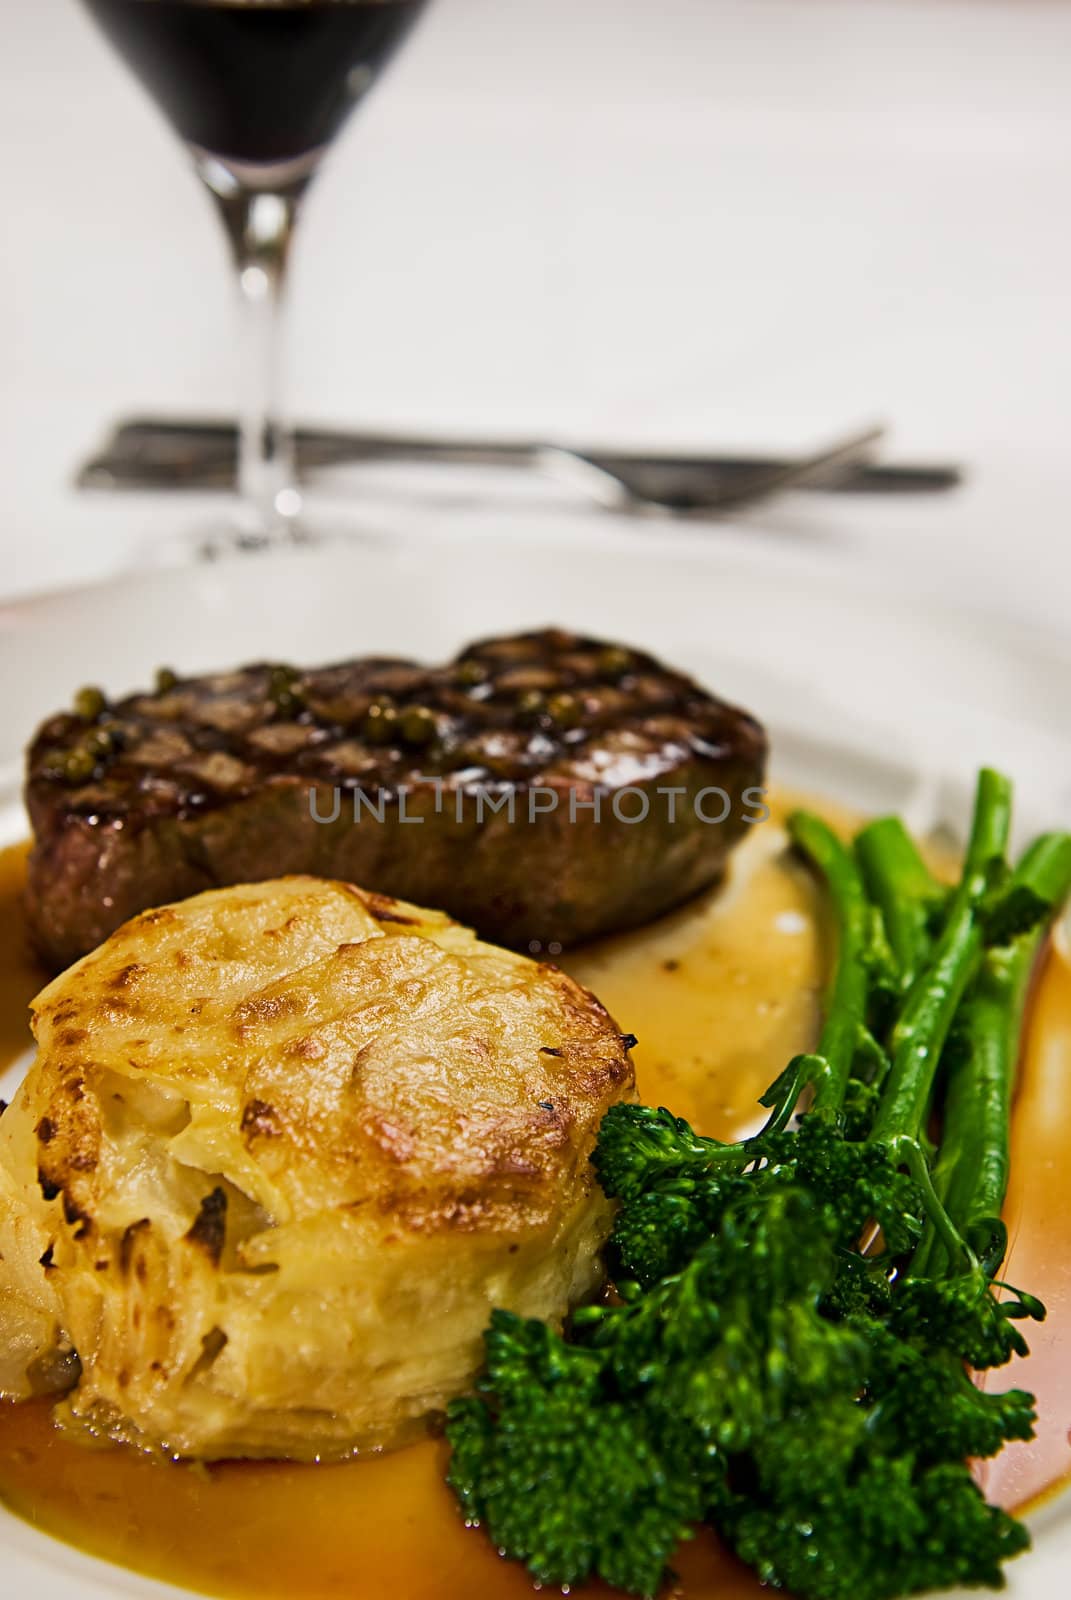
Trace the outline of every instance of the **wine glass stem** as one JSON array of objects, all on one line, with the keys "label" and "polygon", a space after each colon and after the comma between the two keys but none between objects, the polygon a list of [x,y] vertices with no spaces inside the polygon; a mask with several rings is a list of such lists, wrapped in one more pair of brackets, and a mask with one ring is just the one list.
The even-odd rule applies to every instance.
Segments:
[{"label": "wine glass stem", "polygon": [[237,533],[240,544],[256,547],[291,543],[300,536],[297,519],[302,505],[297,487],[293,439],[280,405],[281,350],[288,253],[304,183],[289,190],[269,191],[240,188],[228,195],[212,190],[224,223],[237,272],[239,296],[239,386],[237,482]]}]

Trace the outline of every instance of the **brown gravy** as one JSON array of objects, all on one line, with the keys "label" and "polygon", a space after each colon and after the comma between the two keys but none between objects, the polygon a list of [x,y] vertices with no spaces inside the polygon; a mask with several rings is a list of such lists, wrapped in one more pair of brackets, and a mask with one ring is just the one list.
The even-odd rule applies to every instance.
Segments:
[{"label": "brown gravy", "polygon": [[[498,1557],[480,1532],[465,1531],[443,1478],[447,1446],[431,1438],[399,1452],[336,1466],[307,1467],[279,1463],[169,1464],[111,1447],[93,1451],[69,1443],[52,1424],[47,1403],[0,1407],[0,1500],[34,1525],[107,1560],[210,1594],[262,1600],[473,1600],[530,1600],[534,1590],[521,1568]],[[824,962],[812,881],[779,850],[775,827],[759,826],[723,889],[657,924],[562,959],[640,1039],[635,1055],[641,1097],[668,1105],[707,1132],[725,1138],[755,1125],[756,1097],[790,1056],[814,1040]],[[1023,1379],[1038,1391],[1042,1422],[1038,1444],[1009,1452],[990,1468],[990,1494],[1016,1505],[1071,1470],[1067,1437],[1071,1384],[1060,1336],[1071,1307],[1071,1226],[1060,1168],[1065,1113],[1071,1109],[1071,964],[1054,953],[1039,985],[1016,1124],[1017,1158],[1010,1205],[1016,1236],[1010,1272],[1050,1302],[1050,1321],[1031,1335],[1037,1353]],[[40,979],[23,956],[17,895],[24,859],[22,851],[0,856],[0,1067],[29,1042],[18,1019]],[[729,1600],[762,1592],[756,1580],[703,1533],[679,1552],[673,1595],[681,1600]]]},{"label": "brown gravy", "polygon": [[1063,935],[1056,936],[1046,957],[1034,997],[1013,1122],[1010,1184],[1004,1211],[1012,1246],[1000,1276],[1037,1294],[1047,1306],[1047,1320],[1022,1324],[1031,1350],[1030,1359],[989,1375],[989,1388],[1026,1387],[1038,1397],[1038,1419],[1034,1441],[1007,1446],[997,1459],[983,1465],[980,1476],[988,1497],[1010,1507],[1028,1508],[1071,1480],[1071,1175],[1068,1164],[1068,1141],[1071,1136],[1071,950]]}]

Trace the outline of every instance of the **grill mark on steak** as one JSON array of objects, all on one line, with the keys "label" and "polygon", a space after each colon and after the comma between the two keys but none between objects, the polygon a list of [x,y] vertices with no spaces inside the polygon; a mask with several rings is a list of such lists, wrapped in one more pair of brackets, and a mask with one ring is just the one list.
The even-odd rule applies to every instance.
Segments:
[{"label": "grill mark on steak", "polygon": [[[52,965],[63,965],[89,949],[135,912],[214,886],[304,871],[351,879],[370,889],[440,907],[502,942],[557,941],[561,944],[642,922],[715,880],[741,827],[744,790],[761,784],[767,743],[759,724],[642,652],[552,629],[481,641],[441,668],[378,656],[306,671],[270,663],[178,681],[107,704],[91,725],[71,711],[48,719],[29,748],[26,798],[36,840],[29,871],[28,909],[35,942]],[[639,787],[652,796],[659,784],[723,787],[733,800],[732,814],[722,825],[660,815],[637,825],[583,811],[594,790]],[[581,810],[572,825],[564,798],[556,814],[528,820],[520,803],[515,826],[504,815],[456,818],[457,793],[478,784],[520,799],[533,785],[576,794]],[[423,826],[352,818],[355,795],[380,808],[404,791]],[[339,824],[319,824],[310,815],[309,791],[323,793],[320,816],[331,811],[330,790],[343,795]],[[433,816],[433,783],[442,786]]]}]

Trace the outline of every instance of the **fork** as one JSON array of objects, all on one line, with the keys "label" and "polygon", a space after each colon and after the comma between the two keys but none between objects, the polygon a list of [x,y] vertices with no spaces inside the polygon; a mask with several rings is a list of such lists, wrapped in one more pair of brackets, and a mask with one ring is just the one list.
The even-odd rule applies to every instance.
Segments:
[{"label": "fork", "polygon": [[[541,471],[571,485],[600,505],[640,512],[704,513],[740,506],[788,488],[887,494],[943,491],[961,482],[955,466],[875,463],[870,458],[885,429],[874,425],[799,458],[647,454],[542,442],[496,441],[362,434],[330,430],[298,430],[297,451],[300,476],[344,464],[398,462],[495,466]],[[236,436],[233,423],[142,418],[119,425],[101,452],[83,466],[76,479],[82,487],[159,489],[229,487],[234,483]]]}]

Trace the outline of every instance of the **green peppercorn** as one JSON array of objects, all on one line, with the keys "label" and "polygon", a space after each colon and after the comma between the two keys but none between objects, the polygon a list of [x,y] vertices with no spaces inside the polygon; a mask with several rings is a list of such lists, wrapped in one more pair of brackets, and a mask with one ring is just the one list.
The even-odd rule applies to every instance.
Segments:
[{"label": "green peppercorn", "polygon": [[484,682],[488,676],[488,669],[480,662],[474,659],[468,659],[458,664],[456,671],[456,681],[463,686],[472,687]]},{"label": "green peppercorn", "polygon": [[84,748],[95,758],[101,758],[110,755],[115,747],[115,740],[111,732],[107,728],[99,727],[93,729],[86,737],[84,741]]},{"label": "green peppercorn", "polygon": [[431,742],[437,731],[437,722],[434,714],[429,708],[419,705],[406,708],[400,715],[399,726],[402,737],[407,743],[415,745],[425,745]]},{"label": "green peppercorn", "polygon": [[567,692],[559,692],[550,697],[546,707],[547,713],[557,727],[565,729],[577,726],[582,716],[582,708],[576,696]]},{"label": "green peppercorn", "polygon": [[74,704],[75,713],[82,720],[88,723],[95,722],[105,709],[107,703],[105,695],[99,687],[93,686],[87,686],[79,690],[75,697]]},{"label": "green peppercorn", "polygon": [[299,675],[293,667],[281,664],[270,668],[267,696],[282,715],[293,715],[304,706],[304,698],[299,685]]},{"label": "green peppercorn", "polygon": [[63,776],[70,783],[84,783],[93,777],[96,764],[94,757],[88,749],[81,745],[74,747],[67,753],[63,768]]},{"label": "green peppercorn", "polygon": [[363,720],[361,728],[362,735],[366,742],[375,745],[384,745],[389,743],[397,736],[397,713],[392,705],[384,702],[377,702],[370,706]]},{"label": "green peppercorn", "polygon": [[631,669],[634,663],[631,653],[622,647],[610,646],[599,651],[597,662],[600,675],[613,679],[620,678]]},{"label": "green peppercorn", "polygon": [[166,694],[170,692],[177,686],[178,680],[176,673],[170,667],[162,666],[156,670],[155,683],[156,692],[160,694]]},{"label": "green peppercorn", "polygon": [[521,694],[517,703],[518,712],[524,717],[533,717],[542,713],[546,706],[546,697],[541,690],[528,690]]}]

